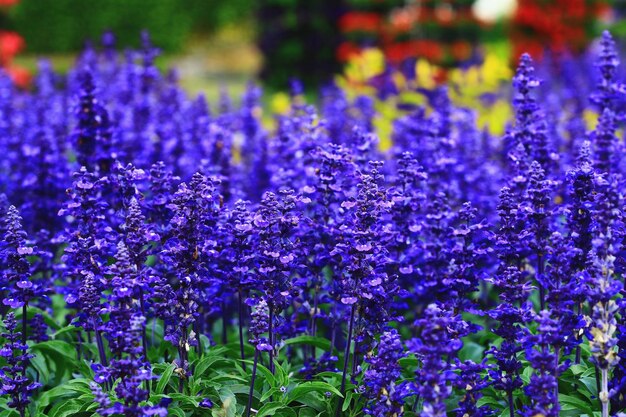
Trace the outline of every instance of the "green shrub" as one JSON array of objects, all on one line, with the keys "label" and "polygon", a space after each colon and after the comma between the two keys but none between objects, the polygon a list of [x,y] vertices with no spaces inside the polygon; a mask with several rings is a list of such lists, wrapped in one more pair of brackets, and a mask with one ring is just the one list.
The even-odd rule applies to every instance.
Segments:
[{"label": "green shrub", "polygon": [[140,43],[140,32],[145,29],[149,31],[155,44],[167,51],[173,51],[180,48],[193,27],[193,11],[198,7],[189,6],[200,2],[193,0],[188,3],[180,0],[23,0],[11,11],[16,30],[24,36],[30,52],[67,52],[79,50],[87,39],[98,40],[104,31],[111,30],[117,35],[119,47],[136,46]]},{"label": "green shrub", "polygon": [[258,2],[254,0],[186,0],[185,5],[187,9],[191,14],[193,19],[193,28],[198,31],[205,32],[212,32],[221,27],[232,22],[239,22],[247,19],[254,14]]}]

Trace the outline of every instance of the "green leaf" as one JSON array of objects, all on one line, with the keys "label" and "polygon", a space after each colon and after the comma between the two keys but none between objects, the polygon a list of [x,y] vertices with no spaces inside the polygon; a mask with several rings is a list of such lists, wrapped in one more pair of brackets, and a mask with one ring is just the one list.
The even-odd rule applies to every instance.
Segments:
[{"label": "green leaf", "polygon": [[325,396],[320,396],[319,393],[312,392],[305,395],[298,399],[298,403],[299,403],[307,407],[316,411],[317,412],[321,412],[327,408],[327,404]]},{"label": "green leaf", "polygon": [[161,394],[163,393],[165,388],[169,382],[174,371],[176,366],[173,364],[169,364],[167,368],[165,369],[163,373],[159,378],[159,380],[155,388],[154,392],[157,394]]},{"label": "green leaf", "polygon": [[230,374],[226,374],[222,373],[206,380],[201,381],[197,382],[200,384],[208,382],[210,386],[211,385],[216,386],[227,385],[228,382],[232,382],[237,381],[244,383],[248,383],[249,379],[236,376]]},{"label": "green leaf", "polygon": [[81,379],[76,379],[68,381],[65,385],[69,389],[79,393],[92,395],[92,391],[90,385],[91,381],[84,378],[79,378]]},{"label": "green leaf", "polygon": [[194,376],[201,377],[206,371],[209,368],[213,365],[219,362],[223,362],[227,363],[231,361],[224,357],[217,356],[211,355],[200,360],[197,364],[194,371]]},{"label": "green leaf", "polygon": [[237,401],[235,396],[230,389],[226,388],[222,388],[219,392],[220,399],[222,403],[221,407],[215,407],[212,411],[212,417],[235,417],[237,405]]},{"label": "green leaf", "polygon": [[[581,379],[580,377],[580,382],[585,386],[589,394],[594,397],[597,398],[598,394],[597,383],[597,381],[595,377],[582,377]],[[581,390],[580,388],[579,391]]]},{"label": "green leaf", "polygon": [[285,386],[285,387],[289,385],[289,379],[288,374],[283,367],[279,364],[277,360],[275,360],[274,363],[275,373],[275,377],[279,386]]},{"label": "green leaf", "polygon": [[78,330],[76,326],[75,326],[71,324],[62,328],[61,328],[54,333],[53,338],[56,340],[60,339],[62,335],[70,334],[70,335]]},{"label": "green leaf", "polygon": [[[48,312],[31,305],[29,305],[27,311],[27,318],[31,319],[37,314],[41,315],[45,323],[52,329],[58,329],[59,327],[58,323],[50,316]],[[23,310],[19,309],[15,311],[15,318],[20,322],[22,315],[22,311]]]},{"label": "green leaf", "polygon": [[257,364],[257,371],[261,374],[262,374],[265,380],[270,386],[271,387],[277,387],[277,382],[275,377],[270,370],[266,367],[260,364]]},{"label": "green leaf", "polygon": [[465,343],[465,344],[459,353],[459,357],[461,361],[471,360],[476,363],[480,363],[483,357],[483,353],[485,348],[479,344],[475,342],[470,341]]},{"label": "green leaf", "polygon": [[529,383],[530,379],[531,376],[533,372],[533,368],[529,366],[525,367],[520,377],[526,386]]},{"label": "green leaf", "polygon": [[248,395],[250,389],[249,385],[243,384],[232,384],[234,385],[229,385],[229,389],[235,394],[241,394]]},{"label": "green leaf", "polygon": [[85,359],[81,360],[83,361],[78,362],[77,367],[81,375],[87,378],[92,380],[94,378],[95,374],[95,373],[91,367],[91,362]]},{"label": "green leaf", "polygon": [[47,341],[35,344],[30,347],[32,353],[37,356],[44,359],[44,361],[34,358],[33,365],[40,373],[42,379],[42,383],[56,386],[61,384],[66,377],[69,378],[73,372],[77,369],[78,365],[75,348],[70,344],[64,341],[58,340],[49,340]]},{"label": "green leaf", "polygon": [[298,417],[316,417],[318,413],[317,410],[314,410],[310,408],[304,407],[299,410]]},{"label": "green leaf", "polygon": [[325,382],[317,381],[313,382],[305,382],[297,386],[292,390],[288,394],[286,400],[287,405],[288,403],[297,401],[304,396],[309,393],[313,392],[317,392],[323,394],[330,392],[340,397],[343,397],[339,390],[338,390],[333,386]]},{"label": "green leaf", "polygon": [[279,402],[272,402],[264,404],[257,412],[256,417],[273,416],[276,412],[277,411],[281,409],[286,408],[285,405]]},{"label": "green leaf", "polygon": [[[221,355],[224,356],[228,356],[233,359],[241,360],[240,345],[238,341],[236,342],[232,342],[220,347],[226,351],[227,355]],[[248,344],[244,344],[244,354],[246,358],[251,358],[254,356],[255,350],[252,346]],[[215,348],[210,348],[213,349]]]},{"label": "green leaf", "polygon": [[577,397],[563,394],[559,394],[559,401],[561,405],[564,410],[571,409],[576,409],[582,414],[586,414],[591,415],[593,414],[593,410],[590,404],[586,401]]},{"label": "green leaf", "polygon": [[400,366],[404,369],[411,368],[415,368],[419,366],[419,361],[417,358],[413,357],[406,357],[404,358],[400,358],[398,362]]},{"label": "green leaf", "polygon": [[572,371],[573,375],[577,375],[581,374],[587,370],[587,366],[583,363],[579,364],[573,364],[569,369]]},{"label": "green leaf", "polygon": [[321,349],[325,351],[330,351],[331,344],[329,340],[325,338],[321,337],[311,336],[299,336],[297,337],[291,338],[284,341],[284,345],[293,345],[302,344],[314,346]]},{"label": "green leaf", "polygon": [[48,415],[50,417],[67,417],[75,414],[81,411],[82,408],[85,403],[82,401],[76,399],[72,399],[72,400],[60,402],[54,406]]},{"label": "green leaf", "polygon": [[496,408],[497,409],[503,409],[507,407],[507,404],[494,398],[486,396],[482,396],[484,397],[479,398],[476,403],[477,407],[480,407],[484,405],[489,405]]},{"label": "green leaf", "polygon": [[36,370],[40,378],[40,380],[46,382],[50,380],[50,372],[47,365],[45,358],[41,355],[36,355],[29,360],[29,364]]},{"label": "green leaf", "polygon": [[199,400],[194,396],[190,396],[185,394],[179,393],[172,393],[168,395],[173,401],[178,401],[182,408],[187,408],[194,409],[199,407]]},{"label": "green leaf", "polygon": [[596,374],[596,368],[595,366],[591,366],[582,373],[582,377],[591,377],[595,378]]},{"label": "green leaf", "polygon": [[167,411],[169,416],[186,417],[185,413],[179,408],[174,407],[170,407]]},{"label": "green leaf", "polygon": [[340,411],[344,412],[349,408],[352,400],[353,395],[353,391],[350,391],[346,393],[346,398],[342,405],[342,410]]},{"label": "green leaf", "polygon": [[277,416],[282,417],[297,417],[297,415],[295,411],[291,408],[290,407],[286,407],[277,411]]},{"label": "green leaf", "polygon": [[87,394],[92,396],[91,390],[89,387],[89,381],[86,379],[77,379],[75,380],[71,380],[64,384],[53,388],[42,393],[37,400],[38,412],[42,413],[49,405],[55,402],[60,401],[64,402],[69,399],[80,396],[82,394]]},{"label": "green leaf", "polygon": [[60,357],[67,361],[71,363],[76,361],[76,351],[74,347],[70,344],[64,341],[58,340],[49,340],[35,344],[30,347],[31,351],[40,352],[46,356],[51,355]]},{"label": "green leaf", "polygon": [[[93,394],[89,397],[89,401],[83,406],[82,411],[91,412],[90,415],[97,410],[100,406],[99,404],[94,401],[94,396]],[[79,400],[87,399],[87,397],[83,398],[83,396],[82,396],[78,398],[80,399]]]}]

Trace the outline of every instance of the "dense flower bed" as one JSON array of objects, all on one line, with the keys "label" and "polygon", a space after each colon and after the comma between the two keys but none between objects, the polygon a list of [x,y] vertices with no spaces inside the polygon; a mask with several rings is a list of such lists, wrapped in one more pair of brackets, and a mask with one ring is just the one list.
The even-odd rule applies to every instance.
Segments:
[{"label": "dense flower bed", "polygon": [[[289,113],[275,117],[275,128],[266,128],[261,89],[251,84],[237,107],[226,94],[212,111],[202,97],[191,99],[179,88],[175,71],[163,76],[154,66],[156,51],[146,38],[142,50],[117,56],[108,37],[101,51],[86,50],[66,78],[57,75],[43,62],[32,91],[19,91],[5,76],[0,81],[0,144],[2,311],[1,416],[400,416],[610,416],[626,410],[626,331],[624,293],[624,144],[621,133],[625,87],[620,80],[614,43],[607,32],[594,68],[583,61],[562,63],[557,75],[536,74],[530,56],[523,56],[512,82],[514,117],[501,137],[478,126],[474,110],[453,104],[445,87],[419,88],[424,106],[397,99],[389,150],[381,151],[373,128],[378,115],[373,97],[358,94],[352,99],[336,86],[324,89],[318,109],[305,103],[299,83],[293,82]],[[587,113],[599,114],[599,121],[587,132]]]}]

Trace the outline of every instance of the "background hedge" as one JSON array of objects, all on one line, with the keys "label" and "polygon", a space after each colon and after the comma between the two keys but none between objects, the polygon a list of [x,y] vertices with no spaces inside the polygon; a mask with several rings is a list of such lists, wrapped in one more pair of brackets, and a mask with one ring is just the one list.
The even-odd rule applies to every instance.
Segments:
[{"label": "background hedge", "polygon": [[139,34],[144,29],[149,31],[155,44],[167,51],[175,51],[180,49],[192,30],[210,32],[229,22],[239,21],[252,13],[254,0],[57,0],[22,0],[11,12],[15,28],[25,39],[29,52],[71,52],[79,50],[87,39],[98,40],[104,31],[111,30],[117,35],[119,47],[138,46],[140,39]]}]

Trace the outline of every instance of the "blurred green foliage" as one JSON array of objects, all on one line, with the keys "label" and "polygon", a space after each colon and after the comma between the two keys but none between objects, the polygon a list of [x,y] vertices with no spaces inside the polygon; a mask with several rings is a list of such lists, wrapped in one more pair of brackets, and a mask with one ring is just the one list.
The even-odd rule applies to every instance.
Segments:
[{"label": "blurred green foliage", "polygon": [[14,27],[25,38],[29,52],[69,52],[81,49],[86,40],[98,40],[104,31],[110,30],[115,33],[120,47],[139,46],[141,30],[148,30],[155,44],[166,51],[175,51],[180,49],[193,29],[208,32],[213,31],[227,23],[240,20],[251,14],[254,0],[23,0],[11,11]]},{"label": "blurred green foliage", "polygon": [[344,9],[344,2],[340,0],[257,0],[258,36],[258,45],[264,57],[264,65],[259,76],[270,89],[283,90],[288,87],[289,79],[294,77],[300,80],[308,89],[330,80],[330,76],[341,68],[334,57],[340,40],[337,22]]},{"label": "blurred green foliage", "polygon": [[185,5],[186,9],[192,17],[194,30],[202,32],[212,32],[230,23],[238,23],[247,21],[256,11],[257,0],[179,0],[180,3]]}]

